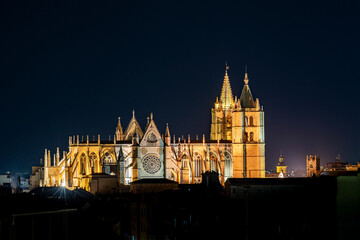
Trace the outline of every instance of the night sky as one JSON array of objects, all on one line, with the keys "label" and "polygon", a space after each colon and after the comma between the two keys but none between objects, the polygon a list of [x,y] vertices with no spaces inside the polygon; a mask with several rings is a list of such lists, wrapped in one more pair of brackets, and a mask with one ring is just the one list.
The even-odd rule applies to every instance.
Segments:
[{"label": "night sky", "polygon": [[0,171],[31,171],[31,166],[37,164],[48,147],[54,154],[58,145],[61,152],[67,149],[68,135],[90,135],[90,139],[98,134],[105,140],[114,135],[117,117],[121,116],[122,126],[126,128],[134,109],[140,125],[144,127],[151,112],[160,131],[164,133],[167,122],[175,138],[206,134],[209,139],[211,108],[221,91],[226,61],[230,66],[229,75],[233,94],[239,97],[244,83],[245,64],[248,66],[249,84],[254,98],[259,98],[265,112],[266,170],[274,169],[281,150],[289,168],[305,169],[306,154],[320,155],[322,164],[335,159],[339,153],[343,161],[355,163],[360,160],[359,66],[360,60],[360,1],[132,1],[19,1],[3,0],[0,4],[0,66],[1,146]]}]

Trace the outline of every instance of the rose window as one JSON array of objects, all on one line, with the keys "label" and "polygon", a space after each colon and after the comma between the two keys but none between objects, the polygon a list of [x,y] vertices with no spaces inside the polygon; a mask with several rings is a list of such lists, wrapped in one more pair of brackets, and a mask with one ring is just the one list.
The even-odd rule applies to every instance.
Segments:
[{"label": "rose window", "polygon": [[150,154],[152,155],[145,156],[145,157],[142,162],[143,169],[148,173],[150,174],[154,174],[158,172],[160,170],[161,166],[161,162],[158,156],[154,154]]}]

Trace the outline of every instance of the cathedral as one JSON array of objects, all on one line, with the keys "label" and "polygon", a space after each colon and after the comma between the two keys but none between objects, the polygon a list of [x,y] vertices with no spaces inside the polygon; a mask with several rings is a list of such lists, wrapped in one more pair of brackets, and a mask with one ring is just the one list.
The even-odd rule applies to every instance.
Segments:
[{"label": "cathedral", "polygon": [[65,186],[69,188],[83,188],[89,191],[91,179],[96,175],[105,174],[117,176],[118,185],[128,185],[132,182],[140,179],[163,178],[175,181],[181,184],[193,184],[200,183],[202,174],[207,171],[214,171],[218,173],[220,183],[224,184],[227,178],[265,178],[265,145],[264,112],[258,98],[254,99],[250,90],[247,72],[245,73],[244,84],[240,97],[233,96],[228,75],[228,66],[226,66],[220,97],[217,98],[211,111],[211,128],[210,139],[206,139],[204,135],[200,138],[192,139],[188,138],[176,139],[171,137],[169,126],[167,124],[165,133],[160,133],[152,113],[148,119],[145,128],[140,127],[133,110],[132,118],[126,128],[123,128],[119,117],[113,140],[101,140],[99,134],[97,139],[89,140],[89,136],[80,141],[79,136],[69,137],[69,152],[64,152],[60,158],[59,147],[52,158],[50,150],[45,150],[43,165],[33,170],[32,181],[32,186]]}]

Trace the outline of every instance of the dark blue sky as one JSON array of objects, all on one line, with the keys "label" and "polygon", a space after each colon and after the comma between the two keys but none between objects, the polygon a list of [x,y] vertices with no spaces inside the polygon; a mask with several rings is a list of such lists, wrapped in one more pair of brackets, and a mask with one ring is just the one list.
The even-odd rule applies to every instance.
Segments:
[{"label": "dark blue sky", "polygon": [[249,83],[253,95],[259,99],[265,110],[266,152],[266,169],[273,169],[278,159],[280,151],[284,152],[285,162],[292,168],[305,168],[306,154],[319,154],[323,163],[334,160],[337,154],[341,154],[343,160],[350,162],[360,161],[359,94],[360,32],[360,1],[137,1],[29,1],[15,1],[5,0],[0,2],[0,67],[1,145],[0,171],[30,171],[31,165],[38,164],[45,148],[67,150],[68,135],[102,135],[105,140],[114,133],[118,115],[122,120],[123,129],[128,125],[134,107],[139,123],[144,126],[151,111],[160,131],[164,131],[168,121],[171,133],[178,137],[205,133],[209,138],[210,126],[210,110],[221,90],[226,60],[230,66],[229,74],[233,93],[239,97],[243,86],[244,66],[248,65]]}]

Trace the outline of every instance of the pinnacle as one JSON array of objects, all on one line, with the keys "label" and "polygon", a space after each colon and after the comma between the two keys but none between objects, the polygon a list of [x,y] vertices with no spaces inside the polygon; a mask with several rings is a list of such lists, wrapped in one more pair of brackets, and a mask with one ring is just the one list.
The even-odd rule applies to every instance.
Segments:
[{"label": "pinnacle", "polygon": [[224,108],[229,108],[233,105],[233,101],[234,102],[231,88],[229,78],[227,71],[229,68],[230,67],[226,66],[225,74],[223,84],[221,93],[220,100],[221,101]]}]

